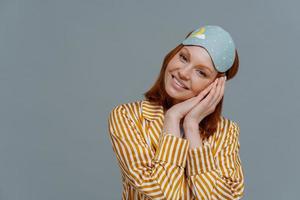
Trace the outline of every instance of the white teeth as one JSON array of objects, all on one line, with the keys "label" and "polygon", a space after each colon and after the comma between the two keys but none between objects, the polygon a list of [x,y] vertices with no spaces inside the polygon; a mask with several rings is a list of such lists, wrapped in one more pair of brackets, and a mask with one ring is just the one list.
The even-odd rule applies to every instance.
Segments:
[{"label": "white teeth", "polygon": [[187,88],[179,82],[176,78],[176,77],[173,76],[174,79],[176,83],[180,86],[184,88]]}]

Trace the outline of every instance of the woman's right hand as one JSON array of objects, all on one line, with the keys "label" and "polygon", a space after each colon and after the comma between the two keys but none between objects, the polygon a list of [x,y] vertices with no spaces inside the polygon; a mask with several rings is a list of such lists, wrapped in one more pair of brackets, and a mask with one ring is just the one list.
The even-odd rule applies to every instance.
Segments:
[{"label": "woman's right hand", "polygon": [[163,131],[166,133],[170,133],[178,137],[180,137],[180,129],[179,124],[181,119],[185,117],[185,116],[195,105],[201,101],[216,83],[217,79],[216,78],[214,82],[213,82],[207,87],[198,94],[198,95],[184,101],[176,104],[166,111],[164,119]]}]

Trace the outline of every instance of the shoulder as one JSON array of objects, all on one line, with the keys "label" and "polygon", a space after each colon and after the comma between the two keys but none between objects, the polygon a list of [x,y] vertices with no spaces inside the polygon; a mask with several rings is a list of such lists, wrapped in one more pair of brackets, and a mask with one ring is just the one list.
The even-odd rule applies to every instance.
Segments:
[{"label": "shoulder", "polygon": [[141,100],[136,100],[138,101],[129,102],[116,105],[110,110],[107,121],[108,121],[108,128],[110,131],[110,133],[116,136],[123,137],[127,135],[132,133],[131,130],[134,131],[140,126],[140,122],[139,117],[140,119],[140,114]]},{"label": "shoulder", "polygon": [[220,132],[222,132],[228,134],[239,134],[239,129],[240,131],[239,124],[238,122],[223,116],[220,117],[219,128]]},{"label": "shoulder", "polygon": [[230,145],[230,144],[238,142],[240,133],[240,130],[238,122],[236,121],[223,116],[221,116],[218,126],[218,129],[216,133],[215,139],[218,144],[222,144],[223,147]]},{"label": "shoulder", "polygon": [[115,118],[118,117],[124,116],[132,118],[138,118],[141,108],[142,100],[135,100],[137,101],[128,102],[116,105],[110,110],[109,115],[109,119]]}]

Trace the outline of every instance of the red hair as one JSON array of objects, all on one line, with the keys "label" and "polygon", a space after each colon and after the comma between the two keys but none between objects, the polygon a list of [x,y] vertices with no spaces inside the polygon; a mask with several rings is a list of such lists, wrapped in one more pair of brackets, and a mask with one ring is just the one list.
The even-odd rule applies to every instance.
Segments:
[{"label": "red hair", "polygon": [[[166,68],[169,62],[177,53],[180,49],[184,47],[184,44],[179,44],[166,55],[163,61],[162,67],[160,71],[159,75],[153,86],[149,90],[143,94],[147,100],[158,104],[163,106],[164,112],[169,109],[172,105],[172,100],[170,96],[166,93],[165,89],[164,80],[164,76]],[[221,116],[223,101],[223,96],[212,113],[206,116],[199,124],[199,129],[203,137],[208,137],[215,132],[217,128],[217,124],[219,121]],[[217,77],[219,77],[225,74],[227,77],[227,81],[233,78],[237,74],[239,66],[239,60],[237,50],[235,50],[235,59],[232,67],[223,73],[218,72]],[[187,34],[186,39],[192,32],[192,31]]]}]

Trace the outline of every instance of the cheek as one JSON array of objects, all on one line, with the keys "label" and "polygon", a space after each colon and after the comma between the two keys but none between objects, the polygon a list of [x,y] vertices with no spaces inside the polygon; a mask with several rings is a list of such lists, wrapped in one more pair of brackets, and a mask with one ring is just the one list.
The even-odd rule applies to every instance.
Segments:
[{"label": "cheek", "polygon": [[168,65],[167,67],[167,71],[168,69],[169,71],[177,68],[178,65],[179,67],[179,62],[175,60],[171,60]]},{"label": "cheek", "polygon": [[200,92],[204,90],[208,85],[209,87],[209,82],[205,80],[196,80],[198,81],[193,81],[192,84],[192,90],[195,96],[196,95],[200,93]]}]

